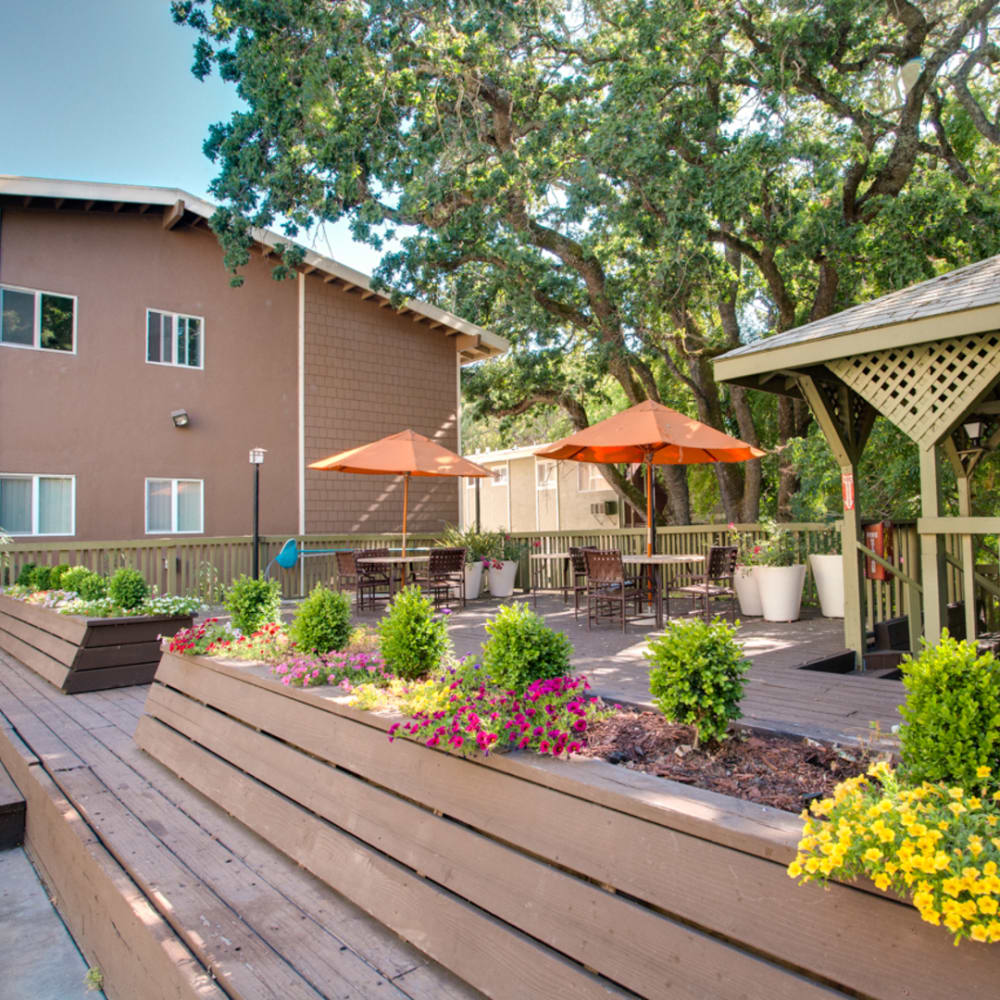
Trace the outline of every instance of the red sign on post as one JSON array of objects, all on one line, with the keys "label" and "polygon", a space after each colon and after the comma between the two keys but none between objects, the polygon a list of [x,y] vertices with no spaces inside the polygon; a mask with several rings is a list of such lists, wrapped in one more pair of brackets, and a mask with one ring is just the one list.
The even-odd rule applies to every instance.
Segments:
[{"label": "red sign on post", "polygon": [[855,506],[855,499],[854,478],[853,473],[842,473],[842,492],[844,509],[848,511],[854,510]]}]

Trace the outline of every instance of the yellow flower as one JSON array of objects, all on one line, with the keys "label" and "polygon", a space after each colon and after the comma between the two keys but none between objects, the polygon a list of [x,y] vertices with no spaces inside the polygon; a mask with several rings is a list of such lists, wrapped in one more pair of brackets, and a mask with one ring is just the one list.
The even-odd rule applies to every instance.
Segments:
[{"label": "yellow flower", "polygon": [[985,778],[989,777],[993,770],[987,765],[982,765],[977,768],[976,773],[976,778]]},{"label": "yellow flower", "polygon": [[875,847],[870,847],[863,854],[864,859],[871,862],[876,862],[880,860],[883,854]]},{"label": "yellow flower", "polygon": [[953,913],[947,916],[944,921],[945,926],[951,931],[956,932],[960,930],[964,922],[961,916]]},{"label": "yellow flower", "polygon": [[998,909],[998,902],[993,896],[983,896],[978,899],[977,904],[980,912],[989,915],[993,915],[997,913]]},{"label": "yellow flower", "polygon": [[948,795],[954,800],[961,800],[964,796],[964,790],[959,787],[953,787],[948,789]]},{"label": "yellow flower", "polygon": [[[884,890],[888,889],[891,883],[889,876],[883,873],[880,873],[874,876],[873,881],[877,888]],[[989,912],[984,910],[983,912]]]},{"label": "yellow flower", "polygon": [[989,860],[983,866],[983,875],[992,876],[997,874],[998,868],[996,861]]},{"label": "yellow flower", "polygon": [[981,942],[986,942],[988,939],[988,932],[986,927],[978,923],[972,925],[970,936],[974,941]]},{"label": "yellow flower", "polygon": [[947,807],[955,816],[957,816],[967,811],[965,806],[960,802],[954,801],[949,803]]},{"label": "yellow flower", "polygon": [[799,877],[803,872],[803,868],[799,860],[797,859],[790,864],[787,869],[787,872],[790,877],[795,878]]}]

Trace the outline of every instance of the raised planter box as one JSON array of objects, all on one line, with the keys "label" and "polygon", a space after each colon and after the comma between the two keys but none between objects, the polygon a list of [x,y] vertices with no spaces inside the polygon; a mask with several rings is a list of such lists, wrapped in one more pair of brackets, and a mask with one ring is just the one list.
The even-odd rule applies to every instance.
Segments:
[{"label": "raised planter box", "polygon": [[153,679],[160,656],[159,636],[173,634],[192,623],[192,616],[159,616],[92,619],[67,615],[0,595],[0,647],[66,693],[77,693],[147,683]]},{"label": "raised planter box", "polygon": [[346,707],[333,691],[289,689],[267,677],[265,668],[164,654],[135,735],[140,747],[306,869],[489,996],[514,1000],[623,996],[706,998],[766,997],[781,1000],[862,996],[876,1000],[994,995],[1000,976],[1000,950],[980,944],[954,948],[947,933],[922,923],[914,908],[867,885],[797,886],[785,873],[801,828],[796,816],[589,760],[560,761],[515,753],[467,761],[402,739],[390,744],[385,733],[392,720]]}]

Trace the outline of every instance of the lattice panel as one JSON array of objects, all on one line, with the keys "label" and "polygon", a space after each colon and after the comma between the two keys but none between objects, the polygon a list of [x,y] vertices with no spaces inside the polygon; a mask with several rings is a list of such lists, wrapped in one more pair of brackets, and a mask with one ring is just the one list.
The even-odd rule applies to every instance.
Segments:
[{"label": "lattice panel", "polygon": [[951,425],[1000,375],[1000,333],[994,332],[944,340],[928,344],[876,352],[828,362],[826,366],[845,383],[891,421],[913,440],[927,444],[937,442]]},{"label": "lattice panel", "polygon": [[867,401],[851,389],[838,383],[834,384],[818,379],[814,381],[816,389],[822,397],[839,430],[842,439],[849,449],[854,449],[858,458],[870,428],[871,416],[871,406]]}]

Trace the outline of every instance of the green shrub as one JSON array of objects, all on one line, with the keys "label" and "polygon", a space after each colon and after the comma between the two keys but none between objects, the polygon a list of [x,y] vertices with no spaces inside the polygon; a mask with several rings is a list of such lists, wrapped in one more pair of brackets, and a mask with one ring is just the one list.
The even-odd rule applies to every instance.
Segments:
[{"label": "green shrub", "polygon": [[50,589],[61,589],[63,576],[66,572],[70,568],[68,564],[59,564],[51,568],[50,579]]},{"label": "green shrub", "polygon": [[52,568],[48,566],[35,566],[31,574],[30,581],[30,585],[34,586],[37,590],[49,590],[51,587],[51,582]]},{"label": "green shrub", "polygon": [[940,643],[932,647],[926,645],[918,658],[904,661],[902,669],[907,698],[900,711],[905,723],[900,727],[901,772],[910,783],[943,782],[968,789],[977,788],[983,783],[976,773],[979,767],[990,767],[995,775],[1000,775],[1000,665],[990,653],[978,657],[975,643],[955,640],[944,630]]},{"label": "green shrub", "polygon": [[728,722],[739,717],[739,703],[743,693],[744,679],[749,663],[735,639],[736,628],[717,620],[709,624],[700,620],[672,621],[663,636],[652,641],[643,655],[651,663],[650,690],[655,704],[671,722],[696,726],[698,741],[708,742],[725,739]]},{"label": "green shrub", "polygon": [[411,679],[420,677],[437,668],[451,648],[445,619],[435,614],[431,601],[424,597],[418,586],[409,586],[400,591],[388,607],[386,616],[378,623],[381,653],[388,669],[400,678]]},{"label": "green shrub", "polygon": [[108,594],[115,604],[124,609],[133,609],[143,602],[150,593],[150,589],[141,573],[134,569],[122,567],[118,569],[112,576],[108,584]]},{"label": "green shrub", "polygon": [[345,647],[351,634],[350,617],[350,598],[345,594],[332,591],[318,584],[300,606],[290,627],[290,636],[300,651],[323,654],[334,650],[339,651]]},{"label": "green shrub", "polygon": [[15,582],[18,586],[32,587],[32,576],[34,571],[37,567],[35,563],[29,562],[22,565]]},{"label": "green shrub", "polygon": [[75,589],[79,597],[86,601],[95,601],[107,596],[108,583],[105,577],[99,574],[90,571],[78,580],[78,585]]},{"label": "green shrub", "polygon": [[501,608],[496,618],[485,625],[489,638],[482,646],[482,664],[485,671],[495,683],[506,689],[521,693],[533,681],[564,676],[569,673],[572,645],[564,633],[557,632],[546,625],[544,620],[523,604],[511,604]]},{"label": "green shrub", "polygon": [[76,565],[65,570],[62,574],[60,582],[61,588],[68,591],[79,592],[79,588],[80,582],[91,574],[91,570],[82,565]]},{"label": "green shrub", "polygon": [[257,631],[264,625],[271,622],[280,622],[280,603],[281,599],[280,584],[275,580],[260,580],[241,575],[232,585],[227,594],[224,603],[231,616],[233,626],[247,637]]}]

